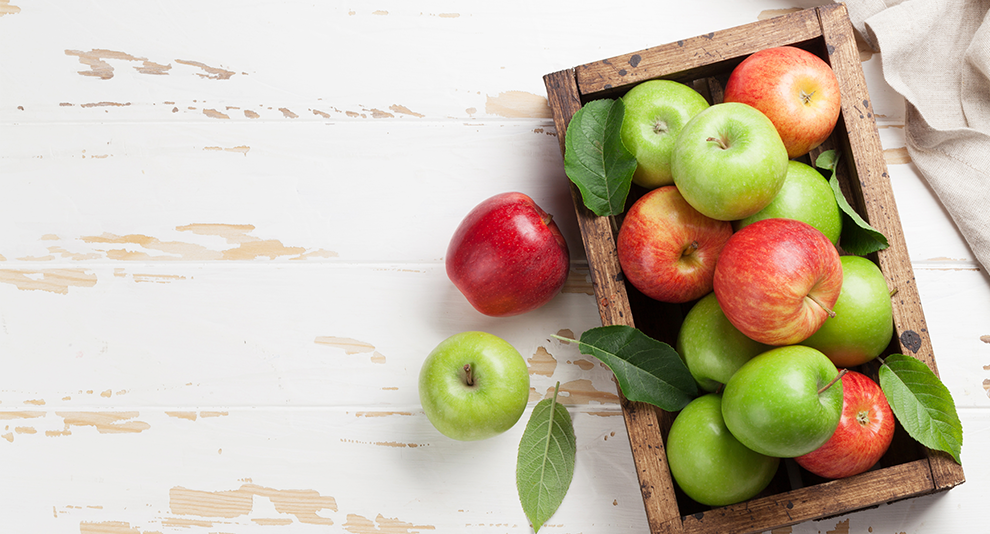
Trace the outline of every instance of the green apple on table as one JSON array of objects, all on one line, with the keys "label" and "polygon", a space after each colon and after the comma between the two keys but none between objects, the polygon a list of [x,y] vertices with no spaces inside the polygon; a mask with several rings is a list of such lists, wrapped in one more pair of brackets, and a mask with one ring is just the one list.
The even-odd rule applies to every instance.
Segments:
[{"label": "green apple on table", "polygon": [[673,183],[670,168],[670,163],[676,138],[682,127],[695,115],[710,106],[705,98],[689,86],[670,80],[650,80],[638,84],[628,91],[622,98],[625,109],[620,135],[623,145],[636,157],[637,166],[632,179],[638,185],[650,189]]},{"label": "green apple on table", "polygon": [[782,187],[787,174],[788,160],[787,151],[774,125],[763,113],[749,105],[740,103],[721,103],[710,106],[696,115],[683,127],[676,140],[671,165],[674,183],[688,202],[703,214],[715,219],[729,221],[745,218],[759,211],[772,201]]},{"label": "green apple on table", "polygon": [[800,344],[815,348],[824,353],[837,367],[854,367],[872,360],[881,354],[890,344],[893,334],[893,323],[891,295],[884,276],[878,266],[868,259],[860,256],[847,255],[840,258],[843,275],[842,288],[833,309],[835,317],[828,319],[816,332]]},{"label": "green apple on table", "polygon": [[787,174],[782,188],[770,203],[760,211],[735,223],[736,231],[757,221],[769,218],[785,218],[799,220],[807,223],[819,230],[834,244],[838,243],[842,227],[842,215],[835,198],[835,194],[827,180],[814,168],[802,162],[791,160],[788,164]]},{"label": "green apple on table", "polygon": [[843,406],[843,390],[839,370],[825,355],[815,349],[799,345],[791,345],[772,349],[755,357],[742,366],[729,380],[723,391],[722,411],[727,427],[738,440],[754,451],[770,456],[789,458],[809,453],[824,444],[833,434],[839,423]]},{"label": "green apple on table", "polygon": [[668,433],[666,447],[667,460],[672,476],[680,488],[691,498],[700,503],[711,506],[722,506],[745,501],[755,496],[769,484],[777,470],[780,459],[758,453],[746,447],[727,430],[722,414],[722,399],[719,394],[709,393],[695,399],[678,413]]},{"label": "green apple on table", "polygon": [[685,315],[676,340],[676,349],[699,386],[704,391],[713,392],[726,383],[742,365],[757,355],[773,348],[749,338],[729,322],[719,305],[713,291],[697,301]]},{"label": "green apple on table", "polygon": [[470,331],[455,334],[442,341],[427,357],[422,365],[418,382],[420,400],[427,418],[442,434],[457,440],[468,441],[486,439],[506,431],[518,421],[526,408],[529,396],[529,374],[525,360],[513,346],[502,338],[486,332]]}]

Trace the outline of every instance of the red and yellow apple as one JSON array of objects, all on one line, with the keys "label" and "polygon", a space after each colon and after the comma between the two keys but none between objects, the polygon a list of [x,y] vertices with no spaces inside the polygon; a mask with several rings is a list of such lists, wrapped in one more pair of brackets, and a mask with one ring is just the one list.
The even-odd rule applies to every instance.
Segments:
[{"label": "red and yellow apple", "polygon": [[668,185],[650,191],[635,202],[626,213],[618,234],[616,245],[618,258],[625,277],[639,291],[652,298],[664,302],[681,303],[697,299],[711,292],[715,267],[720,251],[732,234],[731,223],[713,219],[702,214],[688,204],[675,186]]},{"label": "red and yellow apple", "polygon": [[762,111],[774,124],[787,150],[789,158],[795,158],[805,154],[822,143],[830,135],[836,124],[841,106],[839,85],[834,72],[825,61],[808,51],[793,46],[784,46],[765,49],[748,56],[731,73],[724,90],[724,101],[746,103]]},{"label": "red and yellow apple", "polygon": [[842,414],[837,428],[830,439],[817,449],[794,459],[800,466],[822,477],[836,479],[855,475],[866,471],[876,464],[890,446],[894,432],[894,416],[880,386],[868,377],[855,371],[848,371],[842,378],[843,401]]},{"label": "red and yellow apple", "polygon": [[455,231],[448,246],[445,261],[447,276],[474,308],[485,315],[501,317],[521,314],[543,306],[559,293],[567,277],[569,269],[569,251],[565,240],[552,216],[543,210],[527,195],[515,191],[496,195],[483,201],[467,214]]},{"label": "red and yellow apple", "polygon": [[713,280],[713,288],[719,304],[728,320],[751,339],[770,345],[789,345],[801,342],[816,332],[831,314],[840,293],[842,284],[842,267],[837,249],[823,233],[806,223],[792,219],[772,218],[758,221],[734,233],[722,250],[717,263]]}]

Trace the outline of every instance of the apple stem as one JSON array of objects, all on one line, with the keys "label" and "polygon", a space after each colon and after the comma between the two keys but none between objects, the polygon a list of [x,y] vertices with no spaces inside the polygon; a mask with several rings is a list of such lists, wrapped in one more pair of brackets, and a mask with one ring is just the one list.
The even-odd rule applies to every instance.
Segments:
[{"label": "apple stem", "polygon": [[472,371],[470,364],[465,364],[463,369],[464,369],[466,376],[466,383],[469,387],[474,385],[474,379]]},{"label": "apple stem", "polygon": [[720,148],[723,149],[727,149],[728,147],[722,138],[710,137],[706,139],[706,141],[711,142],[717,142]]},{"label": "apple stem", "polygon": [[830,318],[834,318],[836,315],[835,311],[831,309],[827,306],[821,300],[814,296],[810,294],[806,296],[823,309],[827,313]]},{"label": "apple stem", "polygon": [[896,287],[891,290],[890,290],[889,294],[891,298],[898,293],[898,288]]},{"label": "apple stem", "polygon": [[692,254],[698,250],[699,246],[698,242],[694,239],[682,252],[682,256],[688,256]]},{"label": "apple stem", "polygon": [[847,369],[841,369],[835,378],[827,384],[817,391],[819,395],[820,395],[841,379],[847,372]]}]

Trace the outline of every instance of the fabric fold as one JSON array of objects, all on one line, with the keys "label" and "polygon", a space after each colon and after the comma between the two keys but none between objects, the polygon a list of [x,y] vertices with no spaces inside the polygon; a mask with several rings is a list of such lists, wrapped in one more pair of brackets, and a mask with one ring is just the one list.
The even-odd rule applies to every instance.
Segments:
[{"label": "fabric fold", "polygon": [[990,75],[990,25],[988,19],[990,0],[908,0],[899,2],[876,0],[848,0],[846,4],[853,24],[867,42],[879,50],[883,75],[888,84],[905,99],[905,124],[907,149],[914,163],[934,191],[984,269],[990,268]]}]

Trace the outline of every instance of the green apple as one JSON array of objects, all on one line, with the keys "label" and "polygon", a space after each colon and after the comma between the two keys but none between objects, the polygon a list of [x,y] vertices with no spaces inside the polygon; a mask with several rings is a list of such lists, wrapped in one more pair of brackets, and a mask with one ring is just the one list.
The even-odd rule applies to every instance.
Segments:
[{"label": "green apple", "polygon": [[421,404],[428,419],[441,433],[451,438],[464,441],[485,439],[506,431],[518,421],[527,406],[529,394],[529,375],[525,360],[513,346],[498,336],[486,332],[470,331],[453,335],[441,342],[425,359],[420,372],[418,385]]},{"label": "green apple", "polygon": [[747,448],[729,432],[723,420],[721,395],[707,394],[695,399],[678,413],[668,433],[666,445],[667,459],[672,476],[680,488],[691,498],[700,503],[711,506],[722,506],[745,501],[755,496],[767,486],[774,476],[779,466],[779,458],[763,455]]},{"label": "green apple", "polygon": [[720,387],[745,363],[757,355],[773,348],[748,337],[731,324],[721,309],[713,291],[697,301],[684,317],[676,342],[676,350],[682,358],[701,389],[710,392],[716,391]]},{"label": "green apple", "polygon": [[643,187],[650,189],[673,183],[670,168],[670,162],[676,138],[681,129],[694,115],[710,106],[702,95],[688,86],[671,80],[650,80],[636,85],[622,97],[625,110],[620,132],[622,142],[627,149],[635,155],[638,164],[633,177],[633,182]]},{"label": "green apple", "polygon": [[774,125],[762,112],[746,104],[725,102],[709,107],[697,114],[682,129],[676,140],[671,167],[674,182],[686,200],[700,212],[714,219],[731,221],[741,219],[756,213],[769,204],[782,188],[787,173],[788,161],[787,151]]},{"label": "green apple", "polygon": [[836,381],[839,371],[826,356],[816,349],[799,345],[791,345],[772,349],[755,357],[745,364],[730,378],[723,392],[722,410],[726,425],[736,438],[749,448],[766,455],[787,458],[799,456],[817,449],[831,437],[839,423],[843,405],[842,380]]},{"label": "green apple", "polygon": [[788,164],[787,174],[782,188],[770,203],[758,212],[737,222],[735,226],[737,230],[762,219],[773,218],[783,218],[799,220],[809,224],[819,230],[834,244],[838,243],[842,226],[841,212],[835,199],[835,194],[827,180],[814,168],[799,161],[791,160]]},{"label": "green apple", "polygon": [[893,324],[891,296],[884,275],[872,261],[860,256],[841,256],[840,260],[842,265],[843,281],[839,296],[833,308],[835,316],[825,321],[821,327],[801,344],[814,348],[824,353],[838,367],[854,367],[872,360],[878,356],[888,347],[893,335]]}]

